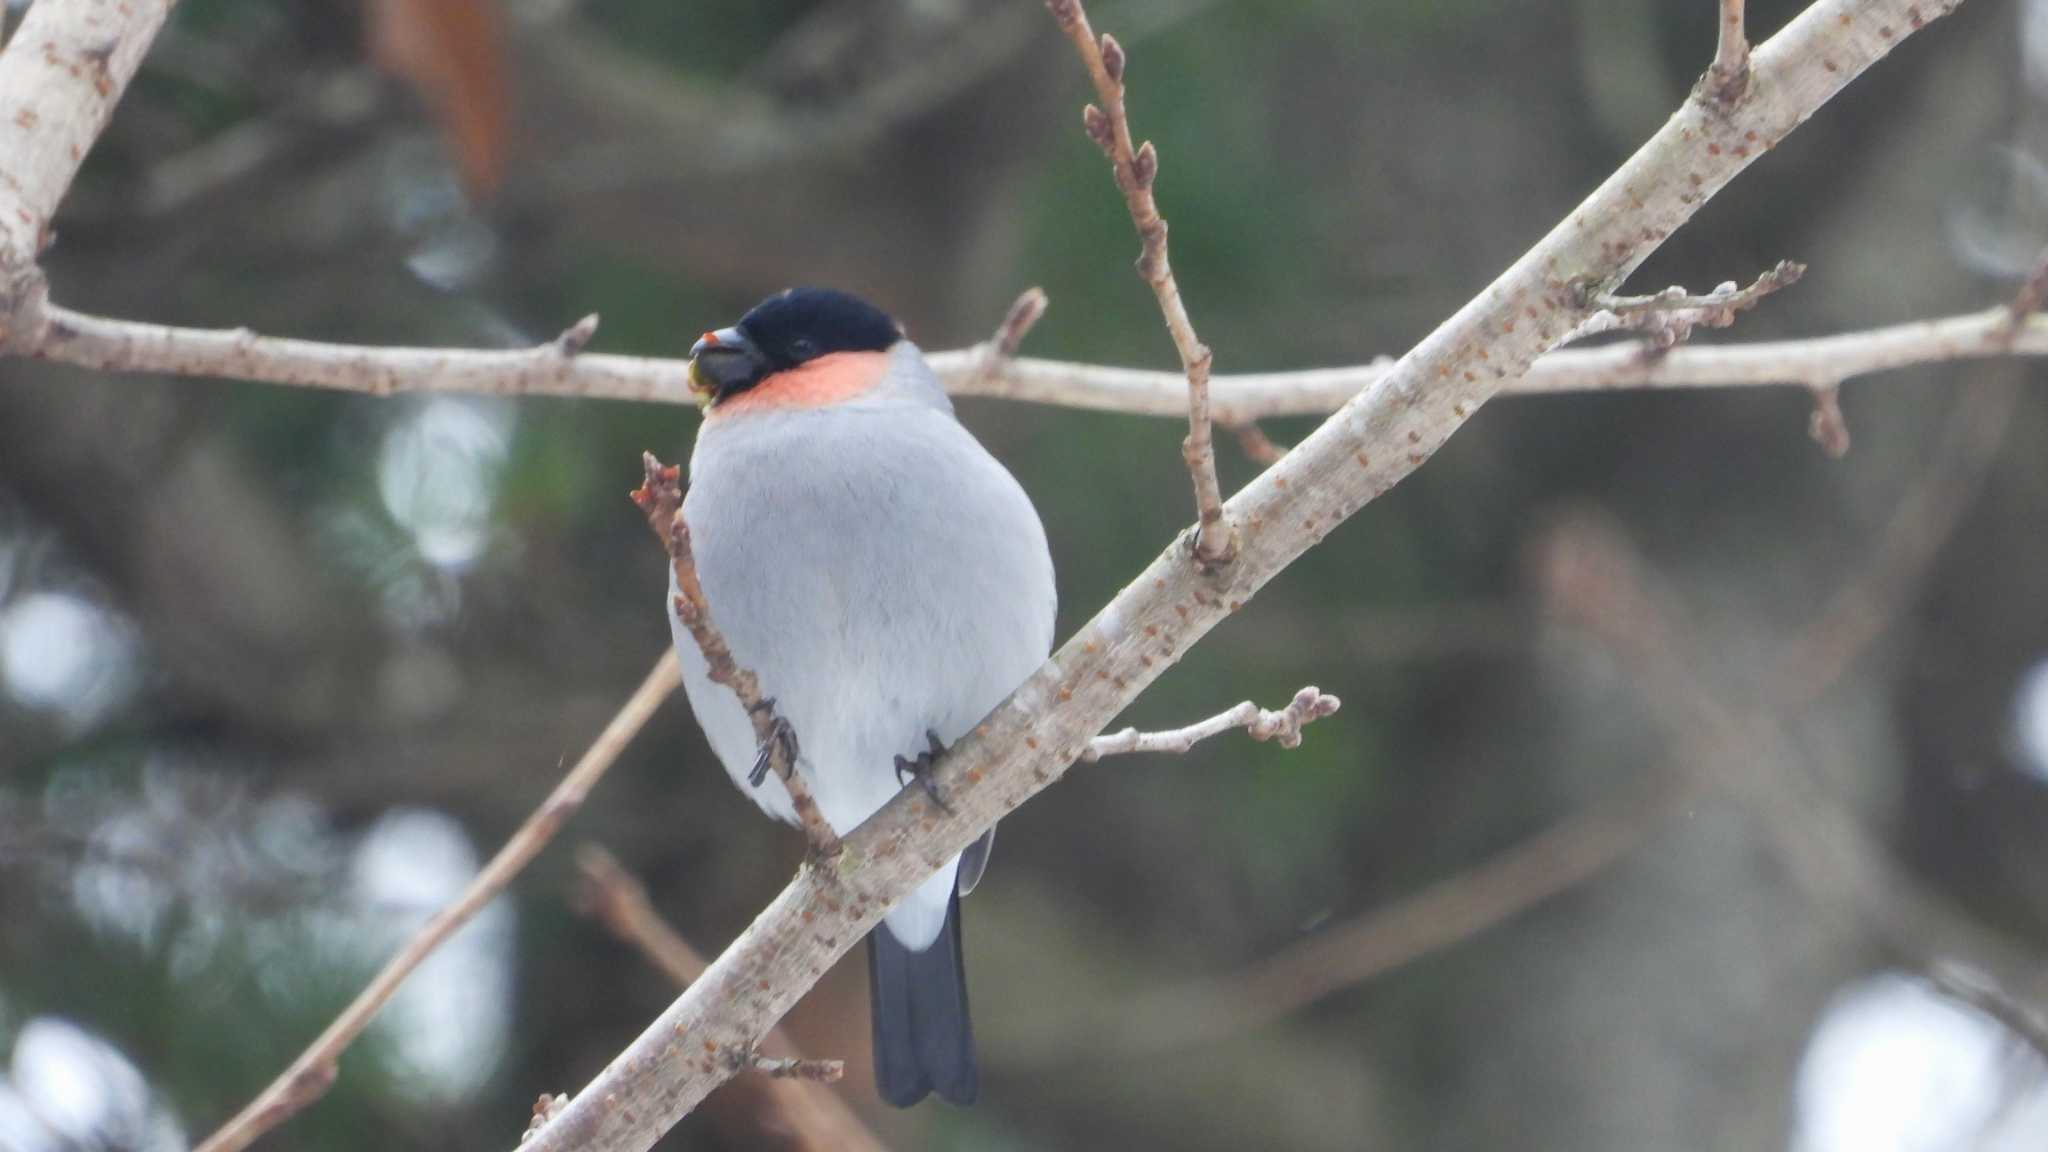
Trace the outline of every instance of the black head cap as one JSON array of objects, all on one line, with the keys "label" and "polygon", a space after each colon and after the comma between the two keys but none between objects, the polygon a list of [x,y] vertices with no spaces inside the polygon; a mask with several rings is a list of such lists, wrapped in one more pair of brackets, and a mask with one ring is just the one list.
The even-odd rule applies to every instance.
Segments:
[{"label": "black head cap", "polygon": [[900,328],[885,312],[850,294],[827,289],[797,288],[772,296],[751,309],[736,325],[756,346],[775,371],[784,370],[835,352],[885,351],[903,337]]},{"label": "black head cap", "polygon": [[829,289],[797,288],[771,296],[747,312],[733,328],[709,334],[693,349],[693,379],[710,392],[711,403],[751,387],[765,377],[833,353],[886,351],[904,336],[900,328],[885,312],[850,294]]}]

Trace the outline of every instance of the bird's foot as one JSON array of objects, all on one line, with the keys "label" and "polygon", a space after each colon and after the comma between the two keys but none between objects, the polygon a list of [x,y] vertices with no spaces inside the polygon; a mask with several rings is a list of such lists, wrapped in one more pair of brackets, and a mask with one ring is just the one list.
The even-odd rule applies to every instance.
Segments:
[{"label": "bird's foot", "polygon": [[928,749],[913,759],[898,756],[893,760],[900,786],[913,780],[919,783],[934,805],[950,816],[953,811],[941,795],[934,777],[933,769],[936,759],[947,750],[935,731],[927,730]]},{"label": "bird's foot", "polygon": [[773,712],[774,700],[764,700],[761,705],[772,715],[770,732],[757,750],[757,756],[747,778],[750,787],[760,787],[779,756],[793,771],[799,756],[795,730],[789,722]]}]

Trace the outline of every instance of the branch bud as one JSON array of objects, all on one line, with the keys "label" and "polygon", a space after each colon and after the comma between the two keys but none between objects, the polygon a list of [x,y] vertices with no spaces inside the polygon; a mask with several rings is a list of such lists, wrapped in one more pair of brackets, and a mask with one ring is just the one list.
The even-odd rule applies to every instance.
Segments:
[{"label": "branch bud", "polygon": [[1100,48],[1105,70],[1112,82],[1122,86],[1127,59],[1125,51],[1113,35],[1104,32],[1100,39]]},{"label": "branch bud", "polygon": [[1141,145],[1133,159],[1132,168],[1134,178],[1139,188],[1148,189],[1156,178],[1158,163],[1156,151],[1150,140]]},{"label": "branch bud", "polygon": [[1114,135],[1108,116],[1098,107],[1091,103],[1084,107],[1084,128],[1089,136],[1106,152],[1111,152],[1114,146]]}]

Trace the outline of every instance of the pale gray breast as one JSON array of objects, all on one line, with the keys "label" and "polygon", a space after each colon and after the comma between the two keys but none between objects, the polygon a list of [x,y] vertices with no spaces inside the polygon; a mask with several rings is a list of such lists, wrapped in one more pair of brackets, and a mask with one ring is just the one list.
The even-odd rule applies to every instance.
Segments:
[{"label": "pale gray breast", "polygon": [[[923,751],[927,728],[949,742],[968,730],[1043,660],[1052,640],[1054,587],[1043,531],[1029,501],[1005,470],[945,411],[915,403],[841,409],[754,413],[707,426],[696,450],[685,509],[712,612],[740,661],[754,669],[798,732],[824,807],[835,826],[861,820],[897,789],[892,758]],[[752,761],[751,733],[724,690],[702,683],[701,664],[684,651],[691,700],[721,758],[736,776]]]}]

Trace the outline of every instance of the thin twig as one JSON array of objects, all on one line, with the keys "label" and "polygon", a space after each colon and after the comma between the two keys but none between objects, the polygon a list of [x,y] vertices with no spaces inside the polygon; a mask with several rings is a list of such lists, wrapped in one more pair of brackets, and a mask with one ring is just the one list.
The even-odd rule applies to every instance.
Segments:
[{"label": "thin twig", "polygon": [[2008,317],[2006,329],[2009,336],[2016,336],[2026,325],[2029,319],[2039,311],[2048,295],[2048,248],[2044,248],[2037,258],[2032,271],[2007,305]]},{"label": "thin twig", "polygon": [[2023,997],[2048,996],[2048,963],[2034,948],[1984,923],[1899,863],[1849,806],[1820,781],[1790,729],[1784,698],[1756,689],[1723,693],[1698,672],[1707,643],[1699,630],[1685,628],[1666,585],[1611,524],[1583,519],[1551,540],[1548,553],[1568,568],[1599,570],[1601,578],[1568,597],[1583,600],[1582,619],[1630,663],[1632,681],[1665,722],[1702,783],[1724,789],[1761,824],[1775,853],[1818,912],[1848,918],[1918,966],[1959,958]]},{"label": "thin twig", "polygon": [[[838,1093],[810,1086],[801,1080],[743,1076],[711,1096],[704,1107],[710,1121],[736,1146],[759,1145],[763,1133],[777,1133],[777,1147],[799,1152],[883,1152],[883,1145]],[[574,902],[576,910],[601,922],[612,934],[633,947],[680,989],[700,978],[706,964],[700,955],[655,909],[640,881],[602,847],[585,843],[576,854],[582,882]],[[797,1055],[797,1049],[778,1026],[762,1040],[762,1051]]]},{"label": "thin twig", "polygon": [[750,1062],[751,1069],[774,1079],[796,1080],[817,1083],[835,1083],[843,1078],[846,1069],[842,1060],[820,1060],[797,1058],[773,1058],[757,1055]]},{"label": "thin twig", "polygon": [[1094,762],[1107,756],[1141,753],[1184,754],[1201,742],[1230,731],[1243,728],[1254,741],[1275,741],[1285,748],[1299,747],[1305,725],[1338,712],[1342,701],[1311,686],[1302,688],[1283,710],[1263,710],[1251,701],[1244,701],[1229,710],[1183,728],[1157,732],[1141,732],[1133,727],[1092,738],[1082,756],[1083,762]]},{"label": "thin twig", "polygon": [[985,346],[991,358],[991,368],[999,368],[1001,363],[1015,357],[1020,349],[1022,342],[1043,316],[1049,305],[1049,299],[1043,289],[1034,286],[1021,293],[1012,304],[990,340]]},{"label": "thin twig", "polygon": [[1084,108],[1084,127],[1111,163],[1114,177],[1142,243],[1137,272],[1152,288],[1181,361],[1185,376],[1189,432],[1183,444],[1183,459],[1192,479],[1198,516],[1194,553],[1206,569],[1229,564],[1237,550],[1236,529],[1226,521],[1216,469],[1210,406],[1211,350],[1199,340],[1180,294],[1168,257],[1167,222],[1160,216],[1152,190],[1159,166],[1156,149],[1149,141],[1136,145],[1128,122],[1124,80],[1127,58],[1124,50],[1112,35],[1095,36],[1080,0],[1047,0],[1047,6],[1082,58],[1101,104]]},{"label": "thin twig", "polygon": [[1248,459],[1262,466],[1268,466],[1278,462],[1286,453],[1287,449],[1272,439],[1255,420],[1229,425],[1238,442],[1240,449]]},{"label": "thin twig", "polygon": [[456,899],[438,910],[304,1052],[252,1102],[199,1146],[198,1152],[237,1152],[319,1097],[333,1082],[339,1056],[360,1034],[416,967],[493,899],[541,852],[680,681],[679,665],[673,652],[665,653],[574,766]]},{"label": "thin twig", "polygon": [[1716,53],[1705,79],[1705,96],[1716,104],[1725,107],[1735,104],[1747,92],[1750,80],[1750,47],[1746,37],[1744,0],[1720,0],[1720,9]]},{"label": "thin twig", "polygon": [[1219,1041],[1281,1019],[1319,1001],[1468,940],[1602,874],[1640,846],[1694,791],[1683,776],[1666,772],[1571,815],[1530,838],[1395,901],[1319,931],[1237,972],[1141,994],[1103,1032],[1120,1038],[1108,1050],[1112,1058],[1123,1059]]},{"label": "thin twig", "polygon": [[1807,615],[1805,625],[1773,654],[1766,668],[1766,696],[1792,707],[1805,707],[1825,694],[1906,610],[1983,488],[2010,432],[2021,389],[2013,381],[1984,381],[1963,389],[1926,467],[1896,505],[1872,547],[1835,582],[1825,602]]},{"label": "thin twig", "polygon": [[1687,340],[1696,327],[1724,328],[1733,324],[1737,314],[1753,307],[1768,295],[1798,282],[1806,267],[1793,261],[1781,261],[1746,288],[1728,280],[1706,295],[1693,296],[1677,285],[1654,294],[1638,296],[1599,295],[1594,302],[1600,310],[1581,324],[1565,339],[1567,343],[1595,335],[1621,331],[1645,335],[1650,351],[1663,351]]},{"label": "thin twig", "polygon": [[828,861],[839,854],[841,842],[820,809],[800,769],[801,758],[797,732],[775,709],[774,701],[764,697],[756,674],[736,661],[722,633],[716,628],[695,564],[689,527],[683,515],[679,468],[662,465],[651,453],[643,453],[644,484],[631,495],[669,556],[676,589],[673,608],[703,655],[710,679],[733,692],[749,716],[757,742],[757,759],[748,782],[758,788],[771,770],[781,780],[816,860]]},{"label": "thin twig", "polygon": [[2032,1048],[2039,1059],[2048,1059],[2048,1015],[2040,1006],[2020,1000],[2003,989],[1989,975],[1955,961],[1941,960],[1930,966],[1927,977],[1934,987],[1952,998],[1967,1004],[1995,1020]]},{"label": "thin twig", "polygon": [[656,912],[643,884],[603,847],[587,843],[578,847],[576,861],[582,881],[573,904],[578,912],[597,920],[616,937],[633,947],[680,990],[699,978],[706,964],[699,953]]}]

